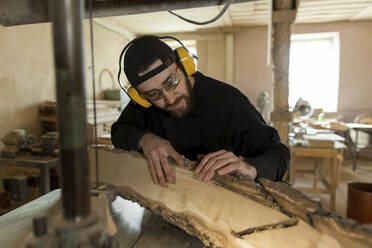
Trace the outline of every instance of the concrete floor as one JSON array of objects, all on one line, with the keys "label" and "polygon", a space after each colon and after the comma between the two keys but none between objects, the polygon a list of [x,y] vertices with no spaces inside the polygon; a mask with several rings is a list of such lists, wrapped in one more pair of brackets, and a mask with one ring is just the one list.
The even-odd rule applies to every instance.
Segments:
[{"label": "concrete floor", "polygon": [[[335,212],[341,216],[346,217],[347,205],[347,198],[348,182],[367,182],[372,183],[372,159],[364,159],[360,158],[362,159],[358,159],[356,172],[352,170],[352,159],[346,159],[343,164],[341,179],[336,192],[336,205]],[[313,174],[304,174],[296,173],[296,180],[294,186],[307,187],[311,187],[313,182]],[[319,194],[307,194],[311,199],[320,201],[324,209],[329,210],[330,198],[328,194],[321,195]],[[314,160],[305,158],[299,158],[296,163],[296,168],[310,168],[313,166]],[[319,183],[319,188],[324,187],[323,183]]]}]

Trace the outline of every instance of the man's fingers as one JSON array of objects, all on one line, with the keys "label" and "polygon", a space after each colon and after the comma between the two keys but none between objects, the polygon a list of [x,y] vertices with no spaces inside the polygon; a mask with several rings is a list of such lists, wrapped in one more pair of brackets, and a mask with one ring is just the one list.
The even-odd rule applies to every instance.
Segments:
[{"label": "man's fingers", "polygon": [[167,157],[163,157],[161,160],[162,167],[165,175],[166,181],[170,183],[174,183],[175,180],[174,179],[171,167],[168,161],[168,158]]},{"label": "man's fingers", "polygon": [[220,168],[226,166],[226,163],[218,163],[217,165],[217,163],[209,169],[207,173],[203,174],[202,178],[200,179],[203,181],[208,181],[215,175],[215,171]]},{"label": "man's fingers", "polygon": [[148,160],[150,169],[150,173],[152,177],[153,183],[155,184],[159,184],[159,182],[155,172],[155,169],[153,163],[151,159]]},{"label": "man's fingers", "polygon": [[208,154],[204,156],[199,164],[195,170],[196,173],[200,173],[200,172],[209,161],[211,159],[216,156],[217,156],[226,152],[226,150],[219,150],[219,151],[211,153]]},{"label": "man's fingers", "polygon": [[239,162],[230,164],[229,165],[217,170],[217,174],[221,176],[224,175],[226,175],[240,168]]},{"label": "man's fingers", "polygon": [[208,161],[203,167],[199,173],[199,180],[203,180],[204,176],[212,166],[216,163],[217,159],[215,158],[210,158]]},{"label": "man's fingers", "polygon": [[176,162],[179,166],[184,166],[184,160],[180,154],[176,151],[173,149],[171,149],[170,153],[169,151],[169,156],[171,156]]},{"label": "man's fingers", "polygon": [[183,160],[180,154],[176,152],[169,141],[159,137],[152,133],[147,133],[141,137],[138,145],[143,151],[144,156],[149,160],[150,167],[150,171],[153,178],[154,183],[158,183],[162,186],[167,186],[167,182],[175,183],[174,173],[172,172],[172,168],[169,163],[168,158],[171,157],[175,160],[178,165],[183,166]]},{"label": "man's fingers", "polygon": [[162,167],[159,160],[155,160],[154,162],[153,160],[156,175],[158,179],[161,186],[166,187],[167,187],[167,185],[163,171]]},{"label": "man's fingers", "polygon": [[239,160],[238,158],[234,156],[235,157],[230,157],[223,159],[218,160],[204,175],[202,179],[204,181],[208,181],[215,175],[216,171],[217,170],[221,168],[237,162],[239,162]]},{"label": "man's fingers", "polygon": [[206,163],[201,171],[199,176],[199,180],[201,180],[205,181],[205,178],[208,172],[213,166],[217,166],[219,167],[227,165],[229,163],[234,162],[239,159],[233,154],[233,153],[225,151],[224,153],[217,155],[209,159],[207,163]]}]

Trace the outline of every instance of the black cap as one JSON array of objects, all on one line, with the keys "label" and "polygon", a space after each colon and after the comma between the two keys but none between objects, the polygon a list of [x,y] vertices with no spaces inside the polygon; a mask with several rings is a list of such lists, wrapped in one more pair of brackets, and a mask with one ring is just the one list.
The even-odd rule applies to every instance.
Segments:
[{"label": "black cap", "polygon": [[[150,37],[142,37],[134,41],[129,47],[125,53],[124,62],[124,71],[130,83],[134,88],[146,80],[154,76],[162,71],[168,67],[175,62],[175,56],[173,50],[165,43],[156,37],[148,36]],[[163,63],[163,64],[141,76],[137,75],[142,71],[146,70],[156,59],[160,59]]]}]

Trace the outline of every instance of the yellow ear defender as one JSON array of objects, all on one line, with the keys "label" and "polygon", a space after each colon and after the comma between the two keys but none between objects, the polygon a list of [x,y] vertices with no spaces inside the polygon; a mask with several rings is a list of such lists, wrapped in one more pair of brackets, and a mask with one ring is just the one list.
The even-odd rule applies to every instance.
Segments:
[{"label": "yellow ear defender", "polygon": [[120,80],[121,68],[121,63],[124,52],[128,49],[128,47],[136,41],[142,38],[149,37],[154,37],[160,39],[172,39],[177,41],[182,46],[177,48],[173,51],[174,53],[178,64],[186,75],[189,76],[193,75],[196,71],[196,65],[195,60],[197,57],[191,54],[181,42],[177,38],[170,36],[161,36],[149,35],[145,35],[137,38],[128,43],[124,48],[121,53],[119,60],[119,66],[118,79],[120,87],[124,90],[131,100],[145,108],[149,108],[152,104],[141,96],[136,88],[131,85],[127,91],[122,87]]},{"label": "yellow ear defender", "polygon": [[174,51],[178,59],[179,63],[179,64],[187,76],[189,76],[193,75],[196,71],[196,65],[194,59],[194,57],[188,52],[186,48],[182,46],[183,47],[176,48]]},{"label": "yellow ear defender", "polygon": [[152,104],[140,95],[139,93],[134,87],[130,86],[127,93],[130,98],[134,101],[140,105],[145,108],[149,108]]}]

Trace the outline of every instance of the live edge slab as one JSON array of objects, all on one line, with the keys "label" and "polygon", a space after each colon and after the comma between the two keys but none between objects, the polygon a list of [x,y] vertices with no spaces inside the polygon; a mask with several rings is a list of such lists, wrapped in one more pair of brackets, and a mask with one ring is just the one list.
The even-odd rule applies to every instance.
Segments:
[{"label": "live edge slab", "polygon": [[[119,195],[126,199],[136,202],[153,212],[160,215],[169,222],[176,225],[199,239],[206,245],[212,247],[226,247],[230,248],[241,247],[372,247],[372,233],[370,229],[353,221],[344,219],[326,212],[316,203],[310,200],[287,184],[262,179],[255,183],[248,180],[229,176],[221,177],[214,177],[211,182],[199,182],[193,170],[195,163],[186,160],[185,167],[172,166],[176,176],[176,184],[169,184],[166,188],[153,184],[149,171],[147,162],[141,154],[114,149],[106,148],[98,148],[99,179],[100,183],[113,186]],[[95,155],[95,149],[90,147],[91,180],[94,185],[96,180]],[[284,228],[285,224],[276,224],[290,222],[296,223]],[[244,233],[248,229],[249,234],[237,235]]]}]

